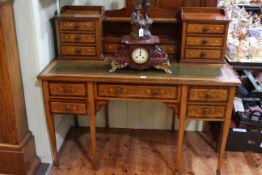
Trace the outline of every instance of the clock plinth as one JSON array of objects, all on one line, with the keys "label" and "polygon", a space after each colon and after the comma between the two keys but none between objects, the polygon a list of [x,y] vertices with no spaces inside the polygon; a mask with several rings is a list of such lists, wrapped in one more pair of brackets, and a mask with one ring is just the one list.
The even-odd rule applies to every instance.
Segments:
[{"label": "clock plinth", "polygon": [[168,59],[168,55],[156,44],[159,44],[159,37],[155,36],[152,36],[148,39],[139,39],[141,40],[133,39],[130,35],[126,35],[128,36],[123,37],[121,47],[115,55],[114,59],[111,64],[111,68],[110,72],[113,72],[117,70],[117,69],[121,69],[127,67],[138,70],[142,70],[146,69],[155,68],[162,70],[163,70],[167,73],[173,73],[169,70],[170,64]]}]

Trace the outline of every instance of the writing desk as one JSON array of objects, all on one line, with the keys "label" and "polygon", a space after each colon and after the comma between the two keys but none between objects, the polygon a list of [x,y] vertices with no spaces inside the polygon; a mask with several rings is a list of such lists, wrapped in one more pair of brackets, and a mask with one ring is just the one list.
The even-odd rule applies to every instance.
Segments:
[{"label": "writing desk", "polygon": [[220,173],[231,117],[232,109],[236,86],[241,82],[228,65],[206,65],[174,64],[171,67],[172,74],[167,74],[163,72],[156,70],[137,71],[133,70],[119,70],[113,73],[109,73],[110,63],[104,62],[67,61],[53,61],[38,77],[42,82],[47,122],[48,126],[54,160],[55,164],[58,165],[58,158],[55,135],[55,130],[53,114],[59,114],[88,115],[89,119],[93,162],[96,166],[96,121],[95,116],[101,107],[107,104],[109,100],[135,100],[139,99],[162,102],[172,109],[174,113],[178,115],[179,119],[178,146],[177,144],[176,170],[179,171],[181,162],[182,149],[182,145],[184,134],[185,120],[219,121],[224,123],[222,131],[222,137],[218,159],[217,174],[221,174]]}]

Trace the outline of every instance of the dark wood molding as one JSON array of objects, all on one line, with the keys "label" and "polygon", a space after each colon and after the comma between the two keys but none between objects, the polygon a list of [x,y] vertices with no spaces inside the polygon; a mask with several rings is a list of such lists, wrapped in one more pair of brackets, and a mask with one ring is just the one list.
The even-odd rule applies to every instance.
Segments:
[{"label": "dark wood molding", "polygon": [[0,173],[9,174],[22,174],[33,175],[38,167],[40,163],[40,159],[35,156],[35,142],[30,130],[24,139],[21,143],[17,145],[5,144],[0,144]]},{"label": "dark wood molding", "polygon": [[0,128],[0,174],[33,174],[40,162],[39,158],[36,156],[34,139],[31,133],[28,129],[26,112],[23,89],[19,59],[14,20],[12,0],[1,0],[0,3],[0,83],[0,123],[2,124]]},{"label": "dark wood molding", "polygon": [[7,3],[13,3],[13,0],[0,0],[0,6],[2,6],[6,4]]}]

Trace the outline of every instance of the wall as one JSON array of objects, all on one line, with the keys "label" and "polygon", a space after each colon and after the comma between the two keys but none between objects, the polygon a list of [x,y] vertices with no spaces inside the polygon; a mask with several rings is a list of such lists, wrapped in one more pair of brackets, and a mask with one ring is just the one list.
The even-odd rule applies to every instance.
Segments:
[{"label": "wall", "polygon": [[[53,36],[50,20],[53,16],[57,7],[56,0],[15,0],[14,6],[15,12],[15,18],[22,74],[29,128],[32,132],[35,138],[37,155],[40,157],[42,162],[48,163],[52,162],[47,126],[46,124],[41,85],[37,79],[37,75],[51,62],[55,55],[54,53]],[[111,101],[109,107],[110,127],[125,128],[165,129],[169,129],[171,125],[171,111],[163,103],[144,102]],[[104,5],[106,9],[116,9],[121,8],[125,5],[123,0],[61,0],[61,5],[81,5]],[[56,116],[55,120],[57,131],[56,136],[59,149],[60,148],[69,129],[73,123],[73,119],[69,116]],[[104,111],[102,110],[97,116],[97,126],[104,126]],[[188,124],[187,128],[191,130],[200,129],[202,125],[196,122],[192,122]],[[88,126],[88,117],[84,116],[79,118],[80,124],[84,126]]]},{"label": "wall", "polygon": [[[50,149],[49,140],[45,116],[41,87],[40,83],[37,80],[37,76],[49,63],[54,57],[53,34],[51,29],[50,20],[53,16],[56,9],[56,0],[15,0],[14,5],[14,9],[18,43],[23,83],[27,112],[29,129],[31,130],[35,138],[37,155],[40,157],[42,162],[49,163],[53,162]],[[63,117],[57,116],[55,120],[57,131],[56,135],[58,143],[58,147],[61,147],[65,136],[68,130],[71,126],[73,122],[72,118],[68,117]]]}]

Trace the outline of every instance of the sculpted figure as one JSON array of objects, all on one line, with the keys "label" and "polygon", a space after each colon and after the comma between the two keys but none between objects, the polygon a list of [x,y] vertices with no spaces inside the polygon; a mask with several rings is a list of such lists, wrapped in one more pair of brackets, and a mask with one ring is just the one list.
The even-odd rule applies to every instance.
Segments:
[{"label": "sculpted figure", "polygon": [[[135,39],[142,39],[140,38],[146,39],[151,37],[151,33],[149,30],[149,29],[154,21],[148,17],[148,9],[150,5],[151,4],[147,1],[149,0],[137,0],[136,4],[135,5],[135,12],[132,13],[131,20],[132,28],[131,37]],[[144,15],[141,14],[141,10],[143,6],[143,9]]]}]

